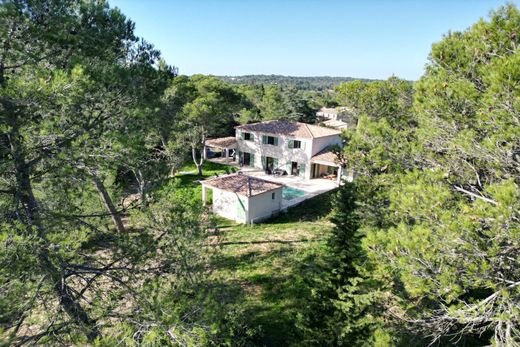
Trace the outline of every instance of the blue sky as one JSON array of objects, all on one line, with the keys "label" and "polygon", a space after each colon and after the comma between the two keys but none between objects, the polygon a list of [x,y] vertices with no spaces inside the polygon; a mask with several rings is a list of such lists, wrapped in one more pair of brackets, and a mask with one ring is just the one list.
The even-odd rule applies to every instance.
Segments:
[{"label": "blue sky", "polygon": [[135,0],[111,0],[110,5],[119,7],[125,15],[135,22],[137,34],[155,45],[162,53],[167,62],[178,67],[181,74],[201,73],[219,75],[276,74],[299,76],[344,76],[383,79],[393,74],[399,77],[414,80],[421,76],[432,43],[441,39],[444,33],[465,29],[482,17],[486,17],[489,11],[505,4],[506,0],[393,0],[355,0]]}]

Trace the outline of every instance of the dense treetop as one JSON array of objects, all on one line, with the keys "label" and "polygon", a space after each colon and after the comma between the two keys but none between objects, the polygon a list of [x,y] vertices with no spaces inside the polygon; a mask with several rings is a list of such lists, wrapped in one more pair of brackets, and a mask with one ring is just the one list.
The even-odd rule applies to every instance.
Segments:
[{"label": "dense treetop", "polygon": [[358,79],[350,77],[340,77],[320,76],[304,77],[275,75],[245,75],[243,76],[219,76],[217,77],[229,83],[236,84],[253,84],[276,85],[283,88],[294,87],[300,90],[321,91],[332,90],[337,85],[346,82],[355,80],[370,81],[367,79]]}]

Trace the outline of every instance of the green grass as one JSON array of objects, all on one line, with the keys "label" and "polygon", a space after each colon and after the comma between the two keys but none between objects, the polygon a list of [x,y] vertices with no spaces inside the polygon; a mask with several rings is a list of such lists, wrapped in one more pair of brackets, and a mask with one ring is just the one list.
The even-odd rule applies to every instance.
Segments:
[{"label": "green grass", "polygon": [[[237,304],[245,310],[249,326],[257,328],[260,332],[259,345],[276,346],[298,345],[298,336],[294,324],[297,313],[305,310],[304,302],[311,294],[308,281],[313,274],[319,271],[323,261],[322,257],[328,235],[332,227],[328,217],[331,207],[331,198],[335,192],[330,192],[308,200],[273,219],[254,226],[241,225],[222,218],[218,218],[221,235],[221,251],[215,258],[212,265],[211,285],[215,288],[215,294],[222,304]],[[194,165],[186,165],[179,171],[191,171],[195,173],[180,175],[175,179],[180,179],[182,187],[193,189],[193,194],[200,199],[200,185],[197,181],[213,175],[227,172],[224,165],[205,162],[203,169],[203,177],[198,176]]]}]

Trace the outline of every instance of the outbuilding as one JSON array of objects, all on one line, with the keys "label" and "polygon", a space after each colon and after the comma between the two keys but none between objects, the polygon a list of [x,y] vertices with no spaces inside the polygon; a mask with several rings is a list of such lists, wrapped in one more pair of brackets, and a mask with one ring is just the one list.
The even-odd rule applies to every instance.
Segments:
[{"label": "outbuilding", "polygon": [[259,222],[268,218],[280,212],[282,205],[282,194],[283,184],[273,182],[239,173],[235,174],[226,175],[201,181],[202,187],[202,196],[203,204],[207,204],[207,189],[212,189],[212,209],[214,213],[228,219],[247,224]]}]

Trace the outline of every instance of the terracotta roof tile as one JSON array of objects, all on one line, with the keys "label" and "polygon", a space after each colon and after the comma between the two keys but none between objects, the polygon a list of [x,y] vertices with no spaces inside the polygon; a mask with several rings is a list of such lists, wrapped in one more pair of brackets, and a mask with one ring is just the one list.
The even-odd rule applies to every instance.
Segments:
[{"label": "terracotta roof tile", "polygon": [[276,183],[242,174],[231,174],[201,181],[201,184],[231,192],[248,197],[253,196],[276,189],[281,188],[283,184]]},{"label": "terracotta roof tile", "polygon": [[260,132],[270,134],[289,136],[299,138],[307,138],[309,139],[334,135],[339,135],[341,132],[337,130],[305,123],[277,120],[269,121],[237,126],[236,129],[245,131]]},{"label": "terracotta roof tile", "polygon": [[337,155],[332,151],[331,147],[328,147],[319,152],[311,158],[311,162],[322,162],[329,163],[334,166],[338,165],[337,162]]},{"label": "terracotta roof tile", "polygon": [[220,147],[224,148],[236,145],[237,141],[235,137],[222,137],[224,138],[220,138],[210,139],[206,140],[205,144],[209,146]]}]

